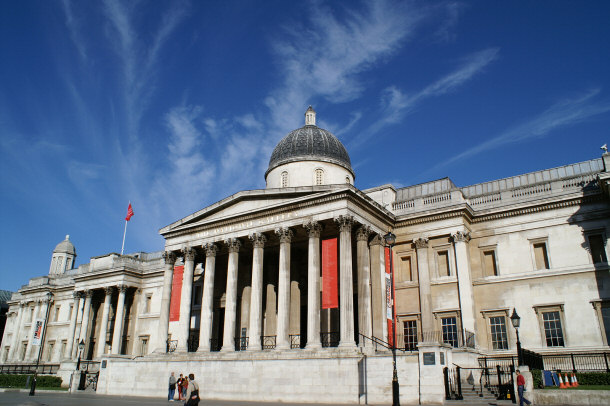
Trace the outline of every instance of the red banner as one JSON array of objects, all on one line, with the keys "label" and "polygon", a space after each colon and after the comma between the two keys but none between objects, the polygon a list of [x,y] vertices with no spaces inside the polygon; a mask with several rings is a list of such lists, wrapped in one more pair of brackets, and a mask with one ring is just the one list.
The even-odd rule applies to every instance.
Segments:
[{"label": "red banner", "polygon": [[170,304],[170,310],[169,321],[179,321],[180,317],[180,307],[182,284],[183,278],[184,266],[175,266],[174,269],[172,285]]},{"label": "red banner", "polygon": [[394,286],[392,286],[392,279],[390,263],[390,252],[389,247],[384,247],[385,252],[386,290],[386,313],[388,329],[388,343],[393,346],[393,340],[394,336],[393,331],[393,325],[392,321],[395,316],[393,304],[393,297],[395,297]]},{"label": "red banner", "polygon": [[322,241],[322,275],[323,279],[322,296],[322,309],[338,308],[338,291],[337,268],[337,238],[327,239]]}]

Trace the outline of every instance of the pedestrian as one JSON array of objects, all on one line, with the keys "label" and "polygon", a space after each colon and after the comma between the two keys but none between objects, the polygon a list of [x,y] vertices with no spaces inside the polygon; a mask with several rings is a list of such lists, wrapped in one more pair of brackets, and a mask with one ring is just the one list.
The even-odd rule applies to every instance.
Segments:
[{"label": "pedestrian", "polygon": [[183,400],[183,386],[185,381],[184,380],[183,374],[180,374],[180,375],[177,381],[178,389],[178,401]]},{"label": "pedestrian", "polygon": [[519,406],[523,406],[524,401],[527,405],[531,405],[530,401],[524,397],[525,385],[525,379],[523,375],[521,375],[520,370],[516,370],[517,378],[517,382],[519,401]]},{"label": "pedestrian", "polygon": [[175,377],[174,372],[171,372],[169,379],[168,397],[168,401],[174,401],[174,396],[176,387],[176,383],[177,381]]},{"label": "pedestrian", "polygon": [[187,393],[187,390],[189,382],[188,376],[189,375],[185,374],[183,382],[182,393],[182,398],[186,401],[188,401],[188,398],[186,397]]},{"label": "pedestrian", "polygon": [[185,398],[186,400],[185,406],[198,406],[200,400],[199,395],[199,384],[195,381],[194,374],[190,373],[188,377],[189,381],[187,390]]}]

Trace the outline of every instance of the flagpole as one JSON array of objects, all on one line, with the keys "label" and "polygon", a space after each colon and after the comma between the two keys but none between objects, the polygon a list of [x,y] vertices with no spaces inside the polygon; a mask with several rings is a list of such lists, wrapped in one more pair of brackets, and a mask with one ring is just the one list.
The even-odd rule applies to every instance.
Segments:
[{"label": "flagpole", "polygon": [[126,219],[125,223],[123,239],[121,251],[121,255],[123,255],[124,250],[124,246],[126,231],[127,225],[127,221]]}]

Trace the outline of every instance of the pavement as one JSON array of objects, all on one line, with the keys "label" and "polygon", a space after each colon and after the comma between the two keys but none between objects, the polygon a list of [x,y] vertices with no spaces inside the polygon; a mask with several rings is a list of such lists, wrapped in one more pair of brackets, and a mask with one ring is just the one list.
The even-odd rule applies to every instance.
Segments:
[{"label": "pavement", "polygon": [[[152,406],[161,405],[182,406],[183,402],[169,402],[165,399],[141,397],[98,395],[94,393],[80,393],[70,394],[66,392],[46,391],[36,391],[36,396],[29,396],[29,391],[25,390],[21,391],[17,390],[5,390],[0,393],[0,406],[141,406]],[[200,406],[308,406],[305,404],[265,402],[226,401],[214,400],[204,400],[200,401]],[[493,403],[485,402],[447,401],[444,405],[451,406],[477,406],[504,405],[504,402]],[[323,404],[315,404],[315,406],[331,406]],[[338,406],[337,404],[333,404],[332,406]]]}]

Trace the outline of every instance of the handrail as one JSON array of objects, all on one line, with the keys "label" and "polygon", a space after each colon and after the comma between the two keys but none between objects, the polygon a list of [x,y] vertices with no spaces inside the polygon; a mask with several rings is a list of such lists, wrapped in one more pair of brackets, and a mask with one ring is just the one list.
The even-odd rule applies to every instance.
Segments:
[{"label": "handrail", "polygon": [[[374,336],[372,337],[365,336],[364,334],[360,333],[359,332],[359,337],[364,338],[362,339],[368,340],[375,344],[379,345],[386,348],[390,350],[394,349],[393,348],[389,343],[379,338]],[[404,352],[406,352],[405,348],[399,347],[395,347],[397,351],[398,350]]]}]

